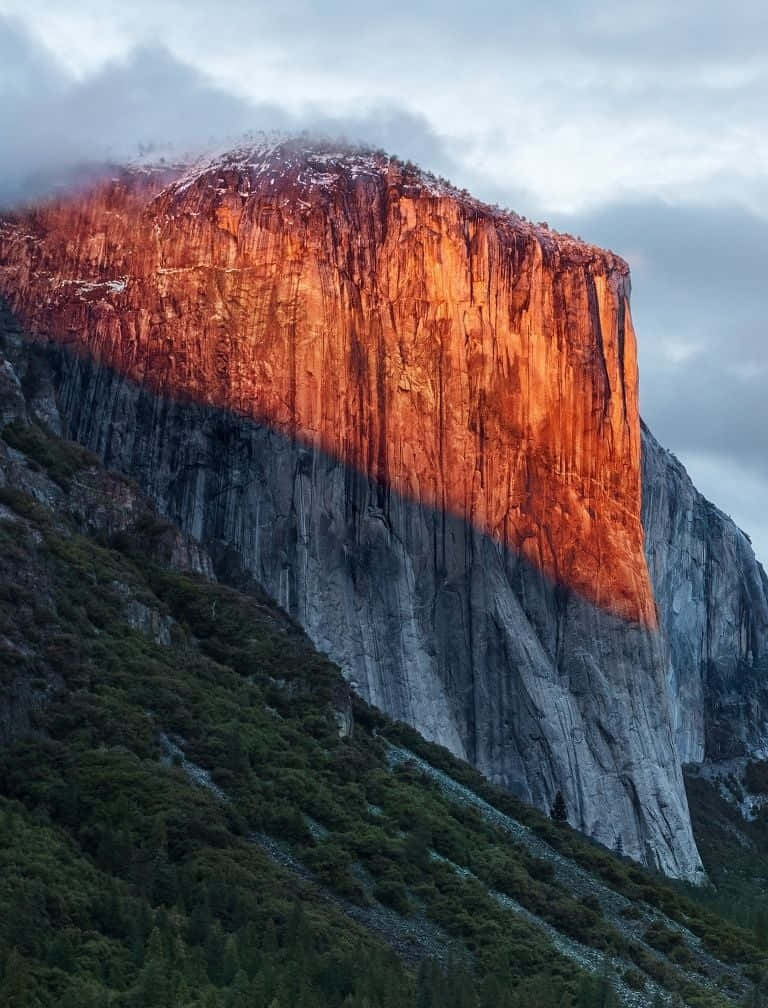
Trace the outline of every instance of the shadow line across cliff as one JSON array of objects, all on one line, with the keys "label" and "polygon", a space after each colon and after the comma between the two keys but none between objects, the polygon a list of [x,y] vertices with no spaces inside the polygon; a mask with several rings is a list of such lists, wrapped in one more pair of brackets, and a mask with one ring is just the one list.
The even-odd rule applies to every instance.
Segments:
[{"label": "shadow line across cliff", "polygon": [[611,848],[620,837],[627,854],[669,873],[694,878],[699,862],[691,834],[681,773],[671,734],[659,633],[594,605],[460,517],[406,498],[335,458],[258,421],[215,408],[163,397],[106,367],[56,344],[31,346],[5,314],[5,329],[23,357],[27,397],[42,404],[55,397],[65,434],[96,452],[108,466],[134,478],[165,514],[210,549],[223,580],[252,575],[305,628],[317,647],[329,654],[365,699],[443,744],[526,801],[547,809],[558,789],[564,792],[572,824]]}]

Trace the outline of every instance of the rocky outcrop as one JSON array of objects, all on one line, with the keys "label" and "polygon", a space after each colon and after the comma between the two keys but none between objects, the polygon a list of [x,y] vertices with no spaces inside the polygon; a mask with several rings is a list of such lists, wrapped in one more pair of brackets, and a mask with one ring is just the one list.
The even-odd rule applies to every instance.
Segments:
[{"label": "rocky outcrop", "polygon": [[696,490],[681,463],[669,452],[662,449],[645,427],[643,431],[643,519],[646,535],[645,547],[665,644],[670,707],[677,747],[683,764],[726,760],[740,755],[768,755],[768,578],[756,559],[749,538],[726,516]]},{"label": "rocky outcrop", "polygon": [[[129,532],[154,561],[173,568],[213,577],[212,562],[202,547],[165,521],[161,521],[137,486],[119,474],[105,472],[95,457],[78,445],[60,441],[36,425],[41,421],[61,427],[48,362],[38,348],[25,341],[13,321],[0,309],[0,602],[5,604],[0,616],[0,745],[9,744],[17,735],[35,728],[35,719],[64,683],[61,660],[62,642],[75,638],[50,631],[57,615],[66,605],[74,633],[78,628],[78,609],[56,583],[55,563],[41,557],[48,545],[48,532],[60,543],[73,543],[84,534],[104,539]],[[125,623],[158,643],[170,644],[172,622],[167,613],[147,605],[134,586],[108,579],[103,591],[121,599]],[[45,536],[31,521],[44,515]],[[78,546],[74,544],[68,562],[76,564]]]},{"label": "rocky outcrop", "polygon": [[51,341],[58,404],[68,432],[115,467],[136,477],[165,513],[215,553],[220,572],[243,569],[256,577],[335,659],[363,696],[457,752],[522,797],[546,808],[562,789],[571,821],[600,841],[673,874],[694,878],[700,873],[670,721],[662,653],[640,524],[640,436],[634,339],[629,315],[627,265],[610,254],[488,208],[436,181],[380,156],[286,146],[238,152],[184,173],[126,174],[90,193],[5,219],[0,236],[0,289],[36,340]]},{"label": "rocky outcrop", "polygon": [[159,516],[153,504],[134,481],[117,472],[106,472],[95,455],[76,444],[58,439],[67,422],[60,414],[55,383],[58,377],[45,350],[31,341],[0,303],[0,490],[20,491],[60,517],[59,531],[76,532],[108,540],[130,531],[132,536],[155,561],[173,570],[191,572],[215,581],[212,559],[199,541],[181,532],[176,526]]}]

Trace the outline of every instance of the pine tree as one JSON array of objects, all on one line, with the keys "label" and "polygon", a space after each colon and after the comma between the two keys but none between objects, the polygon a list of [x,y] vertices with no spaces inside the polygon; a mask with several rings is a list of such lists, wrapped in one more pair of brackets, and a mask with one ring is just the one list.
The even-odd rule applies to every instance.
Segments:
[{"label": "pine tree", "polygon": [[10,844],[14,836],[14,831],[15,817],[9,804],[4,808],[0,823],[0,841],[2,841],[3,845]]},{"label": "pine tree", "polygon": [[234,978],[227,996],[227,1008],[251,1008],[254,1002],[252,995],[248,978],[243,970],[238,970]]},{"label": "pine tree", "polygon": [[241,732],[235,728],[232,731],[228,739],[228,765],[229,769],[236,773],[244,772],[249,769],[250,765],[248,755],[244,747]]},{"label": "pine tree", "polygon": [[96,861],[98,866],[104,870],[109,872],[114,870],[117,866],[118,862],[115,839],[113,832],[108,826],[102,831],[99,841],[96,853]]},{"label": "pine tree", "polygon": [[231,984],[240,970],[240,964],[236,938],[231,935],[226,938],[223,958],[221,966],[221,976],[222,980],[225,985]]},{"label": "pine tree", "polygon": [[46,960],[49,965],[60,969],[66,972],[72,971],[74,962],[74,951],[70,937],[65,932],[56,936],[46,950]]},{"label": "pine tree", "polygon": [[212,983],[217,984],[221,983],[221,977],[225,944],[225,939],[220,924],[215,920],[212,926],[211,926],[205,947],[205,953],[207,965],[208,975]]},{"label": "pine tree", "polygon": [[29,989],[27,968],[23,958],[15,948],[10,951],[5,962],[3,981],[0,985],[0,1004],[9,1008],[25,1008],[28,1004]]},{"label": "pine tree", "polygon": [[601,972],[599,980],[599,993],[597,1003],[597,1008],[617,1008],[619,1003],[613,983],[613,972],[612,963],[607,954],[604,954]]},{"label": "pine tree", "polygon": [[761,908],[757,913],[753,925],[753,929],[755,933],[757,941],[761,948],[768,948],[768,914]]},{"label": "pine tree", "polygon": [[156,926],[150,936],[146,951],[145,962],[141,972],[140,981],[140,988],[143,1008],[164,1008],[169,1005],[170,993],[169,973],[165,956],[164,940],[159,930]]},{"label": "pine tree", "polygon": [[207,892],[204,889],[202,899],[194,904],[187,928],[186,937],[190,944],[204,945],[208,938],[212,923],[212,914]]},{"label": "pine tree", "polygon": [[428,862],[430,848],[432,844],[432,838],[430,830],[422,824],[417,824],[415,828],[408,833],[404,842],[405,856],[408,864],[423,866]]},{"label": "pine tree", "polygon": [[417,1008],[432,1008],[433,1001],[432,994],[432,971],[434,967],[433,961],[425,958],[420,963],[417,978],[417,993],[416,1002]]},{"label": "pine tree", "polygon": [[557,822],[566,822],[568,818],[566,807],[562,792],[558,790],[550,814],[552,819]]}]

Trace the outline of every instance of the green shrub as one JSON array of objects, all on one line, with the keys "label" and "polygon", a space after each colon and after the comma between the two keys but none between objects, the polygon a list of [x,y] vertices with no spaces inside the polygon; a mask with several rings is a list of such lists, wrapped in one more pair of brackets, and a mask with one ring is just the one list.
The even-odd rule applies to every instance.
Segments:
[{"label": "green shrub", "polygon": [[639,992],[645,989],[646,983],[645,977],[637,969],[628,968],[623,972],[622,977],[627,986],[631,989]]},{"label": "green shrub", "polygon": [[644,914],[643,910],[635,904],[630,903],[623,907],[620,912],[621,916],[628,920],[639,920],[643,918]]},{"label": "green shrub", "polygon": [[581,905],[598,916],[602,916],[603,912],[600,901],[596,895],[592,893],[589,893],[581,898],[579,901]]},{"label": "green shrub", "polygon": [[11,447],[23,453],[45,470],[54,481],[66,488],[72,476],[78,471],[98,464],[97,457],[76,443],[65,441],[48,433],[36,425],[13,422],[2,429],[1,436]]},{"label": "green shrub", "polygon": [[670,929],[658,920],[653,920],[644,933],[644,938],[647,943],[663,953],[670,953],[685,944],[684,937],[680,932]]},{"label": "green shrub", "polygon": [[385,905],[390,907],[402,916],[406,917],[410,916],[412,910],[408,892],[402,882],[392,879],[380,879],[373,889],[374,898]]},{"label": "green shrub", "polygon": [[11,509],[20,516],[28,519],[38,524],[50,522],[50,513],[29,494],[10,486],[0,487],[0,503]]}]

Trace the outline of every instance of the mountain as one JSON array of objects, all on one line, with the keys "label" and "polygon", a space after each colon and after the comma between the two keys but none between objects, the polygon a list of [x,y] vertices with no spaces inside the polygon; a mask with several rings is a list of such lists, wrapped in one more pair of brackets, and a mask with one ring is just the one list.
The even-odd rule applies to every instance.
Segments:
[{"label": "mountain", "polygon": [[732,521],[696,490],[682,465],[643,428],[643,518],[647,558],[665,641],[671,715],[678,752],[683,763],[718,763],[740,757],[768,755],[768,578],[753,552],[749,539]]},{"label": "mountain", "polygon": [[48,346],[48,370],[30,378],[30,394],[48,407],[54,429],[92,449],[109,467],[134,477],[159,510],[204,547],[218,576],[243,586],[255,579],[307,632],[363,698],[469,761],[495,783],[545,810],[562,791],[570,822],[597,841],[672,875],[699,881],[704,875],[692,831],[680,763],[723,757],[733,737],[740,752],[758,751],[764,732],[761,686],[764,578],[743,535],[695,493],[683,471],[640,428],[628,268],[618,257],[494,207],[385,154],[283,140],[244,147],[199,163],[122,169],[97,186],[6,215],[0,222],[0,291],[30,337]]},{"label": "mountain", "polygon": [[573,823],[611,848],[619,839],[631,856],[688,879],[701,873],[670,727],[654,601],[643,553],[635,344],[627,305],[627,266],[612,255],[484,206],[439,181],[381,155],[288,143],[239,150],[194,167],[121,172],[103,186],[7,217],[0,236],[0,290],[30,333],[60,347],[56,392],[67,433],[140,482],[162,511],[213,551],[218,564],[234,563],[253,575],[302,625],[366,699],[468,759],[493,780],[546,809],[562,789]]},{"label": "mountain", "polygon": [[[0,1003],[11,1008],[309,1008],[549,1008],[678,1003],[704,1008],[761,1003],[757,986],[767,965],[765,929],[746,929],[707,908],[709,892],[655,876],[514,799],[450,753],[367,705],[292,619],[240,572],[240,590],[216,578],[206,549],[161,516],[135,483],[103,468],[95,455],[47,429],[58,417],[48,355],[5,317],[0,332]],[[707,811],[706,833],[729,814],[713,793],[700,802]],[[747,826],[748,843],[767,845],[766,821]],[[718,861],[732,864],[724,828]]]}]

